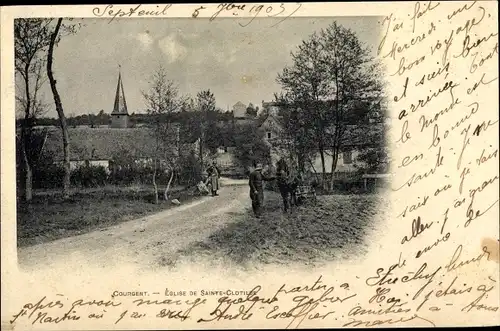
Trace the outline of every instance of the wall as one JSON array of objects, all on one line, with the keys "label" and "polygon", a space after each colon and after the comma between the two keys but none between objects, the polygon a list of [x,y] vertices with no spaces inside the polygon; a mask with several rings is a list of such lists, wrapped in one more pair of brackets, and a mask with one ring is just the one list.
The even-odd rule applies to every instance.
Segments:
[{"label": "wall", "polygon": [[235,104],[232,109],[234,117],[237,118],[241,118],[246,116],[246,112],[247,106],[242,104],[241,105],[237,104]]},{"label": "wall", "polygon": [[[342,153],[339,156],[335,172],[352,172],[357,170],[354,164],[360,165],[360,162],[356,160],[359,153],[358,151],[352,151],[352,163],[348,164],[344,164],[344,159]],[[315,158],[313,164],[316,172],[322,172],[322,167],[321,158],[318,152]],[[331,173],[332,160],[332,156],[325,154],[325,163],[326,173]]]},{"label": "wall", "polygon": [[[93,166],[100,166],[104,167],[109,173],[109,161],[107,160],[92,160],[88,162],[88,165]],[[70,169],[73,170],[81,166],[85,166],[87,164],[86,161],[80,160],[78,161],[70,161]]]},{"label": "wall", "polygon": [[111,117],[111,123],[110,127],[113,128],[127,128],[128,126],[128,115],[116,115],[112,114]]},{"label": "wall", "polygon": [[233,153],[229,152],[224,152],[226,153],[218,153],[216,158],[217,164],[221,165],[220,166],[226,167],[235,166],[233,165],[237,164],[236,159]]}]

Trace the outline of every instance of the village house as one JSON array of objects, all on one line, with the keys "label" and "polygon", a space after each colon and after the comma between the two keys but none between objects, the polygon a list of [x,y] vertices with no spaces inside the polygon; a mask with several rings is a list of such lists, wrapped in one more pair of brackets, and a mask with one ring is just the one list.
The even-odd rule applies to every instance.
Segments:
[{"label": "village house", "polygon": [[267,102],[263,100],[262,101],[262,113],[264,113],[273,116],[279,116],[279,111],[280,109],[277,103],[275,102]]},{"label": "village house", "polygon": [[[359,159],[360,153],[366,150],[378,146],[375,142],[366,139],[365,130],[376,131],[383,137],[385,132],[390,125],[390,119],[384,117],[383,112],[376,110],[371,110],[365,120],[357,124],[347,125],[341,145],[341,149],[338,154],[337,163],[334,172],[334,177],[344,177],[354,173],[366,165]],[[261,131],[264,141],[268,143],[271,151],[271,161],[274,166],[282,156],[287,158],[290,156],[286,146],[287,145],[286,138],[284,140],[282,118],[279,105],[275,102],[270,102],[262,101],[262,107],[259,116],[253,118],[245,117],[240,117],[240,122],[234,122],[234,125],[238,125],[253,124]],[[224,168],[229,169],[233,168],[237,165],[237,161],[235,157],[235,147],[229,143],[218,148],[215,158],[218,164]],[[314,154],[314,157],[306,163],[307,169],[315,173],[323,173],[323,166],[319,152]],[[330,174],[331,172],[333,160],[331,150],[325,149],[324,158],[325,173]],[[239,108],[239,115],[243,114],[244,105],[240,102],[233,107],[233,111]]]},{"label": "village house", "polygon": [[234,105],[232,107],[233,115],[235,119],[242,119],[246,118],[246,114],[247,106],[241,102],[239,101]]},{"label": "village house", "polygon": [[236,125],[246,125],[250,124],[255,123],[255,117],[253,116],[249,116],[249,114],[247,114],[247,110],[248,106],[239,101],[232,107],[233,119],[233,124]]},{"label": "village house", "polygon": [[[102,166],[111,171],[113,167],[114,162],[127,158],[139,165],[145,166],[151,163],[155,157],[162,158],[165,153],[156,151],[155,140],[152,129],[146,128],[126,128],[122,129],[108,128],[98,128],[78,127],[68,129],[70,145],[70,163],[71,169],[86,165]],[[60,129],[56,128],[49,128],[45,130],[46,138],[42,152],[50,155],[54,162],[59,163],[63,163],[62,138],[62,134]],[[170,146],[171,152],[167,154],[171,157],[177,157],[182,154],[198,150],[198,140],[191,141],[184,139],[177,133],[176,137],[172,137],[173,144]]]},{"label": "village house", "polygon": [[[374,115],[369,115],[367,123],[362,123],[354,125],[347,125],[343,138],[338,156],[336,167],[334,171],[334,176],[344,176],[357,171],[365,165],[358,158],[361,152],[367,148],[374,147],[374,143],[366,139],[364,133],[368,130],[374,130],[379,131],[383,136],[383,132],[390,124],[389,120],[385,119],[381,121],[376,118],[381,114],[374,112]],[[288,157],[287,153],[283,147],[286,143],[283,134],[282,118],[279,113],[279,106],[274,102],[266,102],[262,101],[262,109],[266,116],[264,121],[259,124],[259,130],[263,131],[264,141],[268,142],[271,149],[271,161],[274,165],[282,156]],[[312,172],[319,173],[323,173],[321,157],[318,151],[310,162],[306,165]],[[332,155],[332,151],[327,149],[324,156],[325,173],[331,173],[333,160]]]}]

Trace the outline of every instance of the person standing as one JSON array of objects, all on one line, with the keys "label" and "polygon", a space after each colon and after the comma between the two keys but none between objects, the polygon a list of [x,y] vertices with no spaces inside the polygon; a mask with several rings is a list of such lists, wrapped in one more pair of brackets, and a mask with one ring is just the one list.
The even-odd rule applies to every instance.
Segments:
[{"label": "person standing", "polygon": [[250,196],[252,203],[252,207],[254,214],[257,218],[261,218],[261,209],[263,204],[264,198],[263,185],[263,181],[269,181],[275,179],[270,177],[265,176],[262,172],[262,163],[257,163],[255,169],[250,173],[249,180],[250,192]]},{"label": "person standing", "polygon": [[208,176],[208,180],[211,184],[211,188],[212,196],[218,196],[219,185],[220,171],[215,161],[214,161],[212,165],[207,171]]}]

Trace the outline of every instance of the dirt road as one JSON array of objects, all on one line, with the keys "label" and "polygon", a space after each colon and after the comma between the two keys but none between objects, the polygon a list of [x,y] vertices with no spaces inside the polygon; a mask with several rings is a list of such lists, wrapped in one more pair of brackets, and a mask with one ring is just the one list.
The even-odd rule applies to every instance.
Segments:
[{"label": "dirt road", "polygon": [[170,252],[174,253],[194,242],[205,239],[213,232],[232,222],[230,213],[243,210],[248,207],[248,189],[245,181],[225,180],[222,188],[218,197],[205,197],[199,200],[154,215],[123,223],[107,229],[73,237],[62,239],[49,243],[18,249],[18,260],[21,269],[28,269],[48,268],[62,264],[67,268],[73,266],[77,268],[88,266],[109,268],[126,263],[136,264],[140,268],[147,268],[158,264],[159,255],[164,259]]}]

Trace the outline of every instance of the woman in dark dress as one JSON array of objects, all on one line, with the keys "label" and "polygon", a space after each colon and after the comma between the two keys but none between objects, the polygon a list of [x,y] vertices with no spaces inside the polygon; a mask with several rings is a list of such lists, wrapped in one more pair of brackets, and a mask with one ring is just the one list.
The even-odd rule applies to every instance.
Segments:
[{"label": "woman in dark dress", "polygon": [[217,190],[218,191],[220,187],[219,185],[220,171],[215,161],[214,161],[212,165],[207,171],[208,177],[208,181],[211,185],[211,188],[212,196],[218,196]]}]

